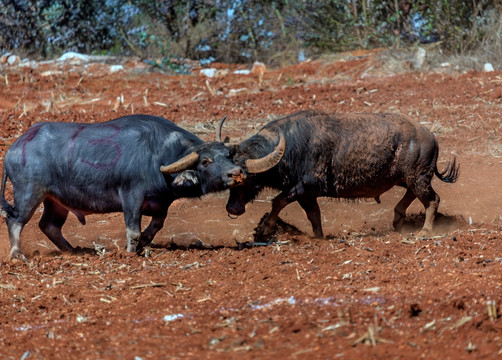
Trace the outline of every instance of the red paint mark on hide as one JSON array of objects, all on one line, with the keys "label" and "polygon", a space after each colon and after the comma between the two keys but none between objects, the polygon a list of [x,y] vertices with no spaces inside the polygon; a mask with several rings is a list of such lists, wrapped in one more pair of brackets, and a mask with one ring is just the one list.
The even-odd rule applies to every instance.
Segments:
[{"label": "red paint mark on hide", "polygon": [[116,155],[110,162],[106,163],[95,163],[88,161],[84,159],[80,160],[84,163],[92,167],[99,168],[97,169],[108,168],[113,167],[119,162],[122,155],[122,148],[115,142],[111,140],[107,139],[99,139],[90,141],[89,142],[90,145],[96,146],[101,144],[110,146],[111,147],[115,149]]},{"label": "red paint mark on hide", "polygon": [[[115,130],[112,134],[99,138],[86,141],[91,146],[97,146],[101,145],[108,146],[114,149],[115,153],[116,153],[115,157],[108,162],[102,163],[98,163],[83,159],[79,160],[83,163],[89,166],[100,169],[113,167],[120,161],[123,152],[120,144],[112,140],[114,137],[120,133],[120,127],[116,125],[110,124],[103,124],[96,126],[102,128],[110,128]],[[74,162],[73,158],[73,154],[76,140],[78,136],[88,127],[82,126],[75,131],[70,141],[68,150],[69,152],[68,159],[68,163],[71,168]]]},{"label": "red paint mark on hide", "polygon": [[85,125],[84,127],[83,125],[79,127],[72,136],[69,143],[68,152],[68,164],[70,168],[72,167],[73,163],[73,151],[75,143],[75,139],[77,138],[81,131],[85,129]]},{"label": "red paint mark on hide", "polygon": [[16,146],[22,145],[22,166],[26,166],[26,145],[33,140],[38,133],[42,125],[43,124],[39,124],[32,126],[28,131],[19,138],[17,143]]}]

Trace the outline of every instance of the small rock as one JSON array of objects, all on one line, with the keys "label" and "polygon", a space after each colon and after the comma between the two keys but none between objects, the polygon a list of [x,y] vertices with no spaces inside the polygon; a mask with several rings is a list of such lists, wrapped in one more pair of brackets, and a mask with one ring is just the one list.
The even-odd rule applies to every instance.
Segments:
[{"label": "small rock", "polygon": [[0,64],[4,64],[7,63],[7,60],[10,55],[13,55],[9,53],[6,53],[4,54],[0,57]]},{"label": "small rock", "polygon": [[228,74],[228,70],[226,69],[221,69],[209,68],[205,68],[207,69],[202,69],[201,68],[200,73],[206,76],[211,78],[214,77],[220,77],[224,76]]},{"label": "small rock", "polygon": [[172,314],[168,315],[165,315],[163,319],[166,322],[170,322],[184,317],[184,315],[182,314]]},{"label": "small rock", "polygon": [[217,69],[213,68],[205,68],[207,69],[202,69],[201,68],[200,73],[208,77],[214,77],[217,71]]},{"label": "small rock", "polygon": [[236,70],[235,69],[234,74],[249,75],[251,72],[251,71],[246,69],[241,69],[243,70]]},{"label": "small rock", "polygon": [[110,73],[114,73],[119,71],[124,70],[124,66],[122,65],[114,65],[110,66]]},{"label": "small rock", "polygon": [[14,55],[9,55],[7,59],[8,66],[9,65],[13,65],[19,62],[20,58],[18,56]]},{"label": "small rock", "polygon": [[490,63],[485,63],[483,69],[484,72],[493,72],[494,70],[493,65]]},{"label": "small rock", "polygon": [[67,52],[58,58],[58,61],[65,61],[69,60],[81,62],[79,61],[88,61],[89,57],[86,55],[74,52]]}]

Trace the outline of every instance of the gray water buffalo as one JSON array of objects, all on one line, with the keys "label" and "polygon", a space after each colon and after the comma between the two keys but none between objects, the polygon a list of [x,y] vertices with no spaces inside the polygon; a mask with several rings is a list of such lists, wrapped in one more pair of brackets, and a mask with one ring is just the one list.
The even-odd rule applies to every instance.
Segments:
[{"label": "gray water buffalo", "polygon": [[420,234],[430,234],[440,199],[430,184],[434,174],[443,182],[454,183],[458,176],[458,168],[454,158],[441,173],[437,170],[438,146],[436,138],[429,130],[405,116],[394,114],[373,114],[361,113],[343,114],[318,111],[302,111],[271,122],[262,127],[257,134],[237,145],[232,151],[234,163],[244,169],[247,177],[244,181],[234,182],[226,208],[229,214],[240,215],[245,212],[245,205],[254,199],[266,187],[281,190],[280,194],[273,199],[271,211],[257,231],[257,239],[272,234],[280,211],[291,202],[298,201],[306,213],[316,237],[323,237],[320,209],[317,202],[317,197],[349,198],[374,198],[380,203],[379,196],[396,185],[406,188],[406,193],[395,207],[393,225],[397,230],[401,229],[404,222],[406,210],[417,197],[425,207],[425,222]]},{"label": "gray water buffalo", "polygon": [[[230,150],[219,142],[203,141],[195,135],[160,117],[145,115],[130,115],[103,123],[91,124],[69,123],[37,123],[16,140],[6,153],[4,163],[1,194],[2,211],[7,221],[12,257],[24,258],[20,246],[20,235],[23,228],[30,219],[38,205],[43,202],[44,211],[39,224],[41,230],[60,250],[73,252],[75,250],[62,235],[61,229],[70,211],[85,225],[85,215],[96,213],[123,212],[126,226],[127,250],[131,252],[137,251],[151,242],[157,232],[162,228],[170,204],[176,199],[182,197],[198,197],[209,192],[220,191],[232,186],[242,173],[241,169],[231,162]],[[14,205],[5,200],[5,190],[7,178],[11,180],[14,197]],[[152,216],[151,224],[141,233],[141,215]],[[185,172],[175,177],[171,175],[179,172],[181,157]]]}]

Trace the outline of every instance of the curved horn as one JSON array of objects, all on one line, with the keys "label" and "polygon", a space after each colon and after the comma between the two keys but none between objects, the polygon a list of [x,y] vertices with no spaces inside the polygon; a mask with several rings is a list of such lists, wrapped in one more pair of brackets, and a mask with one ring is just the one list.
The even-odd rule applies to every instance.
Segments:
[{"label": "curved horn", "polygon": [[284,155],[286,143],[284,134],[281,130],[278,137],[280,137],[278,145],[275,147],[274,151],[262,158],[258,159],[249,159],[245,162],[247,169],[248,173],[261,173],[266,171],[272,168],[278,164]]},{"label": "curved horn", "polygon": [[160,167],[160,171],[166,174],[172,174],[180,172],[186,170],[191,166],[198,160],[199,156],[196,152],[192,152],[179,160],[169,165],[163,166]]},{"label": "curved horn", "polygon": [[218,142],[222,142],[221,136],[221,132],[223,124],[226,119],[226,116],[224,116],[220,121],[217,127],[216,132],[216,137]]}]

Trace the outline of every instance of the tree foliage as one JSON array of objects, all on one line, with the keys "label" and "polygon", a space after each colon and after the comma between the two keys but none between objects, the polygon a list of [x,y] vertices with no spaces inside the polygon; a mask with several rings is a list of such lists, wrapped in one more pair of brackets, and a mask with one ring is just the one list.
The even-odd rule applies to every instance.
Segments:
[{"label": "tree foliage", "polygon": [[[71,50],[88,53],[134,54],[145,57],[180,57],[211,61],[239,62],[264,61],[270,63],[281,63],[295,61],[299,53],[313,54],[360,48],[400,46],[433,35],[444,50],[455,52],[467,52],[482,44],[501,45],[500,32],[493,31],[501,24],[500,4],[487,0],[409,0],[411,11],[404,11],[403,0],[271,0],[184,0],[0,0],[0,49],[15,51],[34,56],[49,57]],[[411,37],[407,24],[418,33]]]}]

